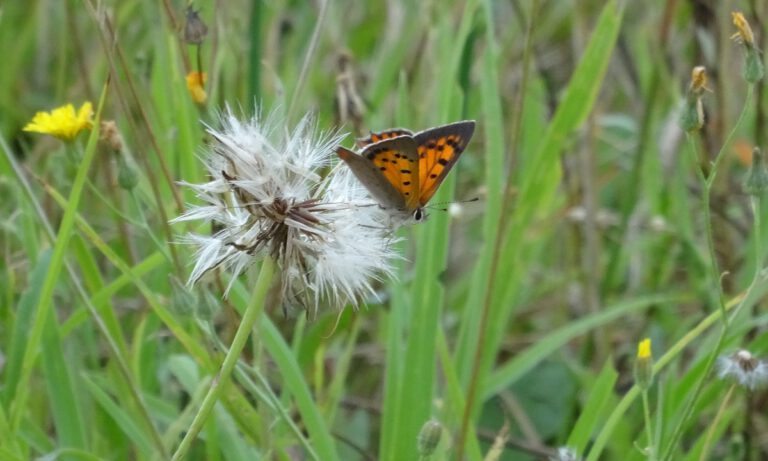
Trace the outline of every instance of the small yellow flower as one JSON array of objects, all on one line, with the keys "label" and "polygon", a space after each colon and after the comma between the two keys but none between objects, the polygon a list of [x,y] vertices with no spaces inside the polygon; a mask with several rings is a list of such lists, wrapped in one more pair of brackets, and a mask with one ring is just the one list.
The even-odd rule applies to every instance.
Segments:
[{"label": "small yellow flower", "polygon": [[68,104],[64,106],[54,109],[50,112],[38,112],[28,124],[23,129],[24,131],[41,133],[52,135],[62,140],[68,141],[73,139],[84,129],[90,129],[92,126],[91,118],[93,114],[93,108],[91,102],[85,102],[76,113],[73,104]]},{"label": "small yellow flower", "polygon": [[641,390],[648,390],[653,383],[653,363],[651,351],[651,340],[647,338],[639,342],[638,347],[637,359],[636,360],[634,370],[635,379],[636,383]]},{"label": "small yellow flower", "polygon": [[651,342],[650,338],[643,339],[638,345],[638,349],[637,358],[640,359],[646,359],[651,357]]},{"label": "small yellow flower", "polygon": [[754,34],[749,24],[741,12],[731,12],[734,26],[739,30],[732,37],[733,39],[742,43],[749,47],[754,47]]},{"label": "small yellow flower", "polygon": [[202,104],[206,102],[207,96],[204,87],[207,78],[205,73],[193,71],[186,76],[187,87],[194,102],[198,104]]}]

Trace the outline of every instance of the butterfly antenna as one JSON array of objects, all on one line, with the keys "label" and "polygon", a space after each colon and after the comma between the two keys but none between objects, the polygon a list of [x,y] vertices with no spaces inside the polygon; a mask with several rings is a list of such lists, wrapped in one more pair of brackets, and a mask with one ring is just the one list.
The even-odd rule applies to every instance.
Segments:
[{"label": "butterfly antenna", "polygon": [[425,206],[425,208],[438,210],[443,211],[448,211],[448,208],[444,205],[459,204],[475,202],[479,201],[479,197],[475,197],[467,200],[455,201],[441,202]]}]

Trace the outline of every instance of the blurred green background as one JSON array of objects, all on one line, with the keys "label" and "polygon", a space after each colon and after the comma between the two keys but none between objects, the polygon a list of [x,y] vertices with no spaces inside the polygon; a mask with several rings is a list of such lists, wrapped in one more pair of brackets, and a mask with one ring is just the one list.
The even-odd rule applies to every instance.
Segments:
[{"label": "blurred green background", "polygon": [[[584,459],[760,460],[768,458],[768,395],[717,379],[713,359],[743,347],[759,357],[768,350],[763,277],[765,233],[753,216],[766,216],[766,204],[742,190],[754,147],[766,147],[766,97],[762,80],[750,85],[741,77],[745,46],[734,41],[731,11],[742,11],[754,30],[756,50],[764,50],[768,5],[762,1],[664,0],[649,2],[537,0],[437,1],[197,1],[192,5],[208,28],[199,46],[183,40],[189,5],[181,1],[10,0],[0,3],[0,215],[0,296],[0,459],[170,459],[194,417],[232,339],[258,271],[238,279],[228,300],[221,297],[229,276],[224,272],[189,290],[184,286],[195,256],[193,247],[176,244],[186,232],[211,232],[205,225],[168,224],[196,199],[176,182],[203,182],[207,139],[203,123],[215,127],[226,104],[248,117],[257,109],[288,108],[294,121],[311,111],[323,129],[339,128],[353,136],[394,126],[420,130],[464,118],[478,121],[474,138],[433,202],[459,201],[450,214],[434,209],[428,221],[403,230],[398,277],[379,286],[380,296],[357,311],[324,309],[314,318],[268,306],[220,399],[185,459],[367,460],[454,459],[557,459],[557,448],[567,446]],[[37,112],[68,104],[99,103],[104,90],[102,120],[114,120],[123,140],[117,152],[87,130],[71,143],[21,130]],[[707,68],[703,129],[687,134],[678,125],[694,65]],[[658,374],[647,396],[648,419],[633,374],[637,342],[650,336]],[[419,432],[430,418],[441,423],[440,442],[431,453],[419,453]],[[196,70],[205,72],[205,101],[194,102],[185,77]],[[736,311],[726,328],[719,316],[725,307]],[[126,174],[139,183],[126,190]]]}]

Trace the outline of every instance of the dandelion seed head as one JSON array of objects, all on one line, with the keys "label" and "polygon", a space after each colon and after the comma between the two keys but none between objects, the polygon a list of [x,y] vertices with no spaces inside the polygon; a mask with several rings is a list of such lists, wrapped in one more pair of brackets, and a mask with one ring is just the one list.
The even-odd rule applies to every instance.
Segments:
[{"label": "dandelion seed head", "polygon": [[556,455],[549,457],[550,461],[580,461],[581,459],[573,448],[569,447],[559,447],[557,450]]},{"label": "dandelion seed head", "polygon": [[718,376],[722,379],[731,379],[750,390],[753,390],[764,387],[768,384],[768,364],[764,361],[758,359],[747,350],[741,349],[730,355],[719,357],[717,363]]},{"label": "dandelion seed head", "polygon": [[283,118],[276,112],[242,122],[228,110],[222,116],[220,129],[209,128],[213,141],[206,165],[211,179],[205,184],[182,183],[193,189],[202,204],[192,207],[175,221],[204,220],[214,223],[219,230],[210,236],[192,235],[183,240],[197,246],[196,263],[190,276],[190,283],[195,283],[206,273],[218,267],[230,269],[234,276],[230,284],[255,261],[267,255],[275,259],[279,266],[281,293],[284,304],[316,310],[322,302],[338,306],[350,303],[357,305],[363,298],[374,294],[373,281],[392,274],[390,263],[395,255],[387,229],[377,223],[381,219],[379,207],[364,206],[364,192],[345,168],[336,168],[324,177],[322,173],[329,167],[334,147],[342,140],[341,134],[318,131],[311,117],[304,117],[292,131],[286,131]]}]

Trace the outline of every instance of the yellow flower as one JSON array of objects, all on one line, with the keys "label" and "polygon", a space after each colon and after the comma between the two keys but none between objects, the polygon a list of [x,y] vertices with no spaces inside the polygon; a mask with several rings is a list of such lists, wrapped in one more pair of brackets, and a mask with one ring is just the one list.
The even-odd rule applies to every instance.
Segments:
[{"label": "yellow flower", "polygon": [[651,340],[647,338],[639,342],[638,347],[637,359],[635,363],[634,372],[636,383],[641,390],[648,390],[653,383],[653,362],[651,352]]},{"label": "yellow flower", "polygon": [[731,12],[734,26],[736,26],[738,32],[733,35],[732,38],[743,43],[749,47],[754,46],[754,35],[749,24],[741,12]]},{"label": "yellow flower", "polygon": [[207,98],[207,95],[204,89],[204,85],[206,80],[206,73],[192,71],[186,77],[187,87],[194,102],[198,104],[204,104]]},{"label": "yellow flower", "polygon": [[643,340],[638,344],[638,350],[637,359],[645,359],[651,357],[651,339],[647,338]]},{"label": "yellow flower", "polygon": [[73,104],[68,104],[64,106],[54,109],[50,112],[38,112],[28,124],[23,129],[24,131],[41,133],[52,135],[60,139],[69,141],[73,139],[84,129],[90,129],[92,126],[91,118],[93,114],[93,108],[91,102],[85,102],[76,113]]}]

